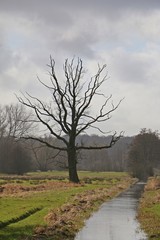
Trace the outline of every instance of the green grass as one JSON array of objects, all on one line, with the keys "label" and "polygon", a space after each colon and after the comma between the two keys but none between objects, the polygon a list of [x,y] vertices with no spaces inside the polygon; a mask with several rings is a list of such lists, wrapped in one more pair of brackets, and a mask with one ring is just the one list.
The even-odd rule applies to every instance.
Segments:
[{"label": "green grass", "polygon": [[[36,225],[45,225],[46,223],[44,220],[45,215],[52,209],[55,209],[72,200],[73,196],[78,193],[84,192],[84,191],[98,188],[105,187],[109,188],[118,182],[119,180],[127,177],[127,173],[110,173],[82,172],[79,173],[80,178],[83,181],[89,178],[92,184],[87,184],[80,186],[73,186],[65,188],[48,190],[41,192],[35,192],[31,194],[19,196],[13,195],[15,196],[0,196],[0,222],[8,221],[13,218],[17,218],[27,212],[36,208],[41,208],[41,210],[22,220],[13,224],[11,224],[1,229],[0,230],[0,239],[7,240],[14,240],[25,239],[21,236],[31,236]],[[48,181],[52,181],[56,182],[56,180],[45,180],[45,176],[62,176],[67,178],[68,172],[51,172],[43,173],[39,173],[32,173],[26,174],[31,178],[28,180],[17,180],[16,177],[14,179],[8,179],[8,182],[15,184],[26,186],[36,186],[40,184],[44,183]],[[32,180],[35,176],[41,178],[38,180]],[[1,186],[4,182],[0,180]]]},{"label": "green grass", "polygon": [[159,216],[160,219],[160,200],[159,202],[153,205],[152,208],[152,212],[158,216]]},{"label": "green grass", "polygon": [[[7,239],[7,240],[11,239],[13,240],[12,235],[14,234],[16,238],[14,239],[18,239],[18,236],[32,234],[33,228],[37,225],[45,225],[44,217],[51,209],[59,207],[63,204],[69,201],[69,200],[72,196],[73,195],[79,192],[84,191],[84,188],[71,188],[66,191],[51,191],[37,194],[23,198],[10,197],[6,198],[0,200],[0,221],[6,221],[12,218],[13,217],[15,218],[26,212],[30,210],[39,207],[43,209],[39,211],[25,219],[19,222],[18,223],[12,224],[5,228],[0,230],[0,239]],[[12,237],[10,238],[9,237],[9,232]],[[6,237],[6,233],[7,231],[7,235]]]},{"label": "green grass", "polygon": [[[77,193],[89,188],[89,186],[84,188],[85,187],[72,188],[65,190],[56,190],[43,192],[39,193],[35,193],[31,195],[23,197],[5,197],[0,199],[0,221],[5,221],[11,218],[11,216],[17,217],[22,214],[22,213],[34,208],[39,207],[44,209],[40,212],[44,211],[47,212],[50,208],[57,207],[68,201],[71,196]],[[36,219],[35,223],[39,222],[39,219]]]}]

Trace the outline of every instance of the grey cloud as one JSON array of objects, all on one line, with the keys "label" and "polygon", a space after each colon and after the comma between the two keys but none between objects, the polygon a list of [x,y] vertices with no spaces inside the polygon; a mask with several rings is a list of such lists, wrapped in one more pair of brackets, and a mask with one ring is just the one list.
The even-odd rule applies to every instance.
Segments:
[{"label": "grey cloud", "polygon": [[4,92],[7,91],[7,92],[11,90],[14,91],[12,90],[16,90],[19,85],[18,80],[12,77],[6,73],[4,73],[0,75],[0,87],[2,91],[2,88]]},{"label": "grey cloud", "polygon": [[6,1],[2,3],[2,7],[5,6],[11,5],[14,6],[15,9],[19,7],[21,8],[23,6],[27,7],[27,6],[34,9],[39,8],[40,4],[45,8],[45,6],[48,8],[53,7],[53,8],[58,6],[59,7],[70,9],[78,7],[78,8],[82,8],[86,9],[87,8],[91,8],[94,6],[101,8],[106,7],[119,7],[124,8],[128,7],[137,8],[146,8],[150,7],[151,8],[155,8],[160,7],[160,3],[159,0],[151,0],[153,1],[147,0],[140,0],[142,1],[136,0],[132,1],[124,0],[101,0],[97,1],[93,0],[80,0],[82,1],[68,0],[70,1],[62,0],[57,1],[55,0],[46,0],[48,1],[40,0],[33,0],[35,1],[29,0],[27,1],[15,0],[14,3],[10,0],[4,0]]},{"label": "grey cloud", "polygon": [[118,11],[124,11],[128,9],[139,11],[148,11],[160,8],[160,0],[140,0],[142,1],[136,0],[132,1],[124,0],[101,0],[97,1],[89,0],[85,1],[85,0],[78,1],[72,0],[68,1],[64,0],[55,1],[57,0],[30,0],[26,1],[18,0],[4,0],[6,1],[0,0],[1,7],[1,11],[7,11],[17,14],[17,13],[22,14],[27,14],[28,16],[32,16],[32,18],[36,17],[45,18],[49,20],[48,24],[53,23],[55,20],[57,24],[71,23],[71,19],[75,16],[76,18],[76,13],[80,12],[83,20],[83,12],[88,12],[88,14],[94,13],[99,15],[99,16],[103,15],[107,17],[107,14],[113,14]]},{"label": "grey cloud", "polygon": [[58,48],[62,49],[63,47],[63,51],[67,51],[67,52],[80,57],[84,56],[88,58],[94,58],[95,54],[94,50],[92,48],[92,43],[93,45],[96,40],[95,38],[94,40],[94,34],[93,36],[91,31],[91,33],[86,33],[82,31],[82,32],[80,31],[76,36],[69,40],[67,39],[62,39],[58,44]]},{"label": "grey cloud", "polygon": [[144,56],[143,54],[130,54],[123,52],[119,51],[115,54],[113,54],[112,59],[112,64],[114,67],[116,74],[116,78],[123,82],[134,83],[138,83],[142,84],[144,83],[146,84],[150,82],[149,74],[152,64],[150,61],[150,56],[148,55]]},{"label": "grey cloud", "polygon": [[1,73],[7,70],[12,65],[12,61],[11,56],[12,55],[10,50],[6,48],[3,44],[0,44],[0,54],[1,52],[0,57],[0,73]]},{"label": "grey cloud", "polygon": [[23,1],[15,0],[14,2],[9,0],[5,0],[7,1],[0,2],[1,6],[0,12],[4,12],[7,13],[13,17],[13,22],[15,19],[15,17],[19,17],[29,19],[35,23],[41,21],[45,22],[47,27],[47,25],[49,25],[63,27],[72,23],[72,20],[70,14],[68,14],[63,6],[57,4],[57,2],[51,1],[50,0],[46,1],[40,0],[41,1],[36,0],[32,1]]},{"label": "grey cloud", "polygon": [[[16,15],[27,18],[31,21],[33,20],[33,27],[30,39],[26,45],[24,51],[30,52],[30,58],[38,63],[43,62],[44,57],[38,57],[43,54],[54,52],[65,52],[72,55],[81,55],[90,58],[94,58],[95,54],[95,45],[102,39],[106,38],[106,43],[113,42],[115,46],[119,40],[120,45],[125,41],[128,36],[124,32],[129,30],[119,26],[120,19],[118,19],[117,11],[125,11],[125,9],[142,9],[144,10],[158,8],[160,7],[160,0],[155,0],[151,1],[147,0],[136,1],[118,0],[106,0],[95,1],[91,0],[85,1],[69,1],[61,0],[57,1],[51,0],[31,0],[27,1],[17,0],[13,1],[9,0],[1,1],[1,11],[5,11],[12,15]],[[70,39],[65,38],[65,34],[70,30],[77,34]],[[112,18],[108,20],[114,14],[116,19],[113,23]],[[123,15],[123,25],[126,20]],[[101,26],[101,18],[104,23]],[[86,22],[90,20],[90,24],[86,24]],[[22,27],[26,28],[22,21]]]}]

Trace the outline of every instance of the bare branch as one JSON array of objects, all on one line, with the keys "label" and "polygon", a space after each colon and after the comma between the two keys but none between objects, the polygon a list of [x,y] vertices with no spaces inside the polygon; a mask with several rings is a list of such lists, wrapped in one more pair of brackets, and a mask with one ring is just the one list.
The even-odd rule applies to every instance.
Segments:
[{"label": "bare branch", "polygon": [[[54,149],[67,152],[68,156],[68,160],[70,180],[79,181],[78,178],[77,173],[74,172],[76,168],[77,160],[77,155],[76,151],[82,149],[103,149],[111,147],[118,141],[121,135],[117,136],[115,132],[112,137],[110,143],[103,146],[92,146],[88,147],[82,146],[76,146],[76,137],[89,129],[89,128],[93,128],[102,133],[106,132],[97,125],[110,119],[112,114],[119,106],[122,100],[120,100],[116,106],[112,102],[109,109],[108,106],[111,100],[112,96],[106,97],[105,94],[100,91],[102,86],[108,78],[108,72],[104,73],[106,70],[106,65],[98,66],[97,73],[92,77],[88,83],[84,81],[83,76],[85,72],[83,68],[82,60],[78,57],[76,65],[74,57],[70,62],[66,59],[63,67],[65,80],[61,81],[56,74],[55,67],[55,61],[50,55],[50,64],[47,66],[51,69],[49,73],[50,79],[49,85],[38,78],[39,82],[48,90],[51,95],[52,103],[46,103],[37,97],[34,97],[27,93],[22,95],[22,97],[17,97],[20,103],[33,110],[37,120],[48,130],[51,135],[60,140],[65,144],[65,147],[55,146],[47,142],[42,138],[25,135],[25,139],[34,139],[47,146]],[[93,99],[104,98],[103,104],[97,107],[97,114],[91,114],[90,110]]]},{"label": "bare branch", "polygon": [[117,137],[116,135],[117,133],[115,132],[111,137],[110,143],[105,145],[99,146],[83,146],[85,145],[81,146],[76,146],[77,151],[78,150],[83,150],[81,149],[86,150],[100,150],[110,148],[121,138],[123,137],[123,132],[121,132]]},{"label": "bare branch", "polygon": [[22,139],[29,140],[35,140],[47,146],[47,147],[55,149],[61,151],[67,151],[67,148],[63,147],[61,147],[55,146],[46,141],[42,138],[40,138],[32,136],[27,136],[29,137],[25,136],[27,137],[22,137]]}]

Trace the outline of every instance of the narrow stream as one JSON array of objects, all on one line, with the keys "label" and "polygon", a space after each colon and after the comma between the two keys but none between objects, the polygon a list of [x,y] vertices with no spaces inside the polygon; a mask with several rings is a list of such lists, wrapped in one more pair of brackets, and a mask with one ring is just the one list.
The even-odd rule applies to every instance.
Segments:
[{"label": "narrow stream", "polygon": [[139,224],[136,218],[138,202],[142,192],[144,188],[144,183],[139,182],[126,191],[121,194],[117,197],[110,201],[103,204],[101,208],[95,213],[93,215],[90,219],[86,221],[86,225],[76,236],[75,240],[146,240],[148,239],[144,232],[140,228]]}]

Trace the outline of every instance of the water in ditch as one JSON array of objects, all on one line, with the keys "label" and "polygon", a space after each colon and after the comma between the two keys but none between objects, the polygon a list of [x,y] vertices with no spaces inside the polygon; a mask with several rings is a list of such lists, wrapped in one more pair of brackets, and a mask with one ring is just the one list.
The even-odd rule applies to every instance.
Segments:
[{"label": "water in ditch", "polygon": [[136,218],[137,210],[139,199],[144,188],[144,183],[140,182],[134,185],[129,189],[121,194],[117,197],[112,200],[105,203],[102,206],[90,219],[86,221],[85,227],[77,234],[75,240],[148,240],[147,236],[140,228],[140,226]]}]

